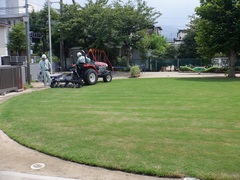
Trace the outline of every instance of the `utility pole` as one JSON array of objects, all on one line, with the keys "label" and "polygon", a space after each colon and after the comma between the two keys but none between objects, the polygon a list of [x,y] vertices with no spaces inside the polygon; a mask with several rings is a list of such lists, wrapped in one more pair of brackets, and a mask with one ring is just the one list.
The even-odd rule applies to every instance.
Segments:
[{"label": "utility pole", "polygon": [[[61,63],[60,65],[62,70],[63,70],[65,66],[65,62],[64,49],[64,43],[63,36],[62,27],[60,30],[60,63]],[[60,15],[62,18],[63,10],[63,4],[62,6],[63,0],[60,0]]]},{"label": "utility pole", "polygon": [[[51,32],[51,12],[50,14],[51,7],[50,9],[51,5],[50,0],[48,0],[48,15],[49,29],[49,51],[50,61],[52,65],[52,38],[51,35],[52,37]],[[53,73],[53,69],[51,67],[51,75]]]},{"label": "utility pole", "polygon": [[29,20],[28,5],[28,0],[25,0],[26,16],[24,22],[25,22],[26,34],[26,46],[27,62],[27,79],[26,79],[28,84],[30,85],[31,84],[30,71],[30,63],[29,65],[30,61],[29,63],[30,57],[30,45],[29,30]]}]

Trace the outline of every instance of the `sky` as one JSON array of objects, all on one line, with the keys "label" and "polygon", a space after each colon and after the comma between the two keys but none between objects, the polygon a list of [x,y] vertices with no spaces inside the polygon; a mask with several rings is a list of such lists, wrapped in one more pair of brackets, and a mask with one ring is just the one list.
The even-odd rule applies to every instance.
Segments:
[{"label": "sky", "polygon": [[[189,22],[189,16],[193,15],[195,12],[195,8],[200,5],[199,0],[146,0],[148,6],[154,8],[162,14],[157,20],[156,26],[160,26],[163,30],[162,33],[167,39],[171,41],[173,38],[177,36],[177,31],[181,29],[186,29],[186,24],[190,23]],[[32,3],[37,5],[41,8],[45,2],[45,0],[28,0],[29,3]],[[55,2],[51,5],[57,9],[59,6],[57,2],[59,2],[59,0],[50,0],[50,2]],[[88,0],[75,0],[78,4],[84,5],[87,1]],[[63,3],[70,4],[72,4],[72,0],[63,0]],[[127,0],[122,1],[127,2]]]}]

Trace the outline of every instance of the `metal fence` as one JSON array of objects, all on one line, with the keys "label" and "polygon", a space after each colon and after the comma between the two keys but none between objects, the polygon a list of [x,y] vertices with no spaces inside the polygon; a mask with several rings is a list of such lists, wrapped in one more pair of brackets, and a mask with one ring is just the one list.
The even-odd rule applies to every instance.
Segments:
[{"label": "metal fence", "polygon": [[4,94],[4,93],[16,90],[21,89],[23,88],[22,73],[21,67],[19,66],[0,66],[0,94]]},{"label": "metal fence", "polygon": [[[196,59],[190,58],[192,59],[188,58],[189,59],[185,58],[187,59],[154,59],[148,60],[144,62],[146,70],[149,71],[165,71],[166,69],[166,67],[175,67],[170,69],[172,70],[175,69],[179,69],[180,66],[192,65],[193,66],[204,66],[203,60]],[[139,60],[136,60],[132,61],[132,65],[133,64],[141,66],[142,63],[143,65],[143,61]],[[235,66],[240,66],[240,59],[237,59]]]},{"label": "metal fence", "polygon": [[17,65],[23,65],[25,62],[26,64],[27,58],[26,56],[4,56],[0,58],[2,59],[2,65],[14,65],[12,66]]},{"label": "metal fence", "polygon": [[10,56],[10,64],[14,66],[15,65],[22,65],[27,62],[27,57],[25,56]]}]

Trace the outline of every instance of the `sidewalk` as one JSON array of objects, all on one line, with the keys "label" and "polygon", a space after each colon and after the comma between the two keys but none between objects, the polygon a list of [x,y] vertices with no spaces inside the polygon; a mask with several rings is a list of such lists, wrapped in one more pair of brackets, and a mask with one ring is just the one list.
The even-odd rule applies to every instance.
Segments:
[{"label": "sidewalk", "polygon": [[[44,154],[21,145],[9,138],[4,132],[0,130],[0,180],[70,180],[74,179],[83,180],[173,180],[173,178],[161,178],[149,176],[138,175],[129,173],[125,173],[120,171],[113,171],[102,168],[95,167],[83,165],[64,160]],[[189,73],[167,72],[145,72],[141,74],[140,78],[144,78],[179,77],[183,78],[192,77],[225,77],[225,74],[207,74]],[[43,83],[31,83],[35,87],[21,92],[14,92],[8,93],[4,96],[0,96],[0,103],[5,101],[14,96],[19,95],[23,93],[29,93],[33,91],[44,90]],[[129,73],[116,72],[113,76],[113,80],[116,79],[120,79],[129,78]],[[41,168],[32,169],[33,165],[39,165],[38,162],[45,166]]]},{"label": "sidewalk", "polygon": [[[188,73],[173,71],[166,71],[164,72],[141,72],[139,78],[174,78],[205,78],[212,77],[216,78],[217,77],[224,78],[227,76],[223,73],[193,73],[195,72],[189,73],[188,71]],[[113,79],[119,79],[128,78],[130,77],[130,73],[128,72],[114,72]],[[236,74],[237,77],[240,77],[240,74]]]},{"label": "sidewalk", "polygon": [[23,173],[12,172],[6,171],[0,171],[0,180],[72,180],[74,179],[65,178],[61,178],[49,176],[42,176],[29,174]]}]

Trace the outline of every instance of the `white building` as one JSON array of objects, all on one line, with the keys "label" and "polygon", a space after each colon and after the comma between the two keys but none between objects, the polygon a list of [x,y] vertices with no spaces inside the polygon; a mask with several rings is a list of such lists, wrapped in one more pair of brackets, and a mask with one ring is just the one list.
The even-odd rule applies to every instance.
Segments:
[{"label": "white building", "polygon": [[[7,56],[8,54],[7,46],[8,40],[8,33],[10,29],[11,26],[20,21],[24,21],[22,17],[26,15],[26,10],[25,6],[26,2],[25,0],[0,0],[0,40],[1,38],[0,45],[0,65],[2,64],[1,61],[1,57],[3,56]],[[32,12],[33,8],[36,12],[39,11],[39,7],[33,4],[29,3],[28,4],[28,12]]]},{"label": "white building", "polygon": [[0,0],[1,9],[0,10],[0,18],[9,17],[7,18],[12,17],[14,17],[19,16],[19,12],[24,13],[23,11],[24,7],[24,4],[20,6],[19,0]]},{"label": "white building", "polygon": [[[29,1],[31,0],[28,0],[28,12],[31,13],[34,9],[35,12],[39,12],[40,10],[39,6],[34,4]],[[17,0],[19,1],[19,5],[20,7],[25,6],[26,2],[25,0]],[[19,9],[19,13],[25,13],[26,11],[25,7],[24,9]]]},{"label": "white building", "polygon": [[181,44],[183,40],[187,33],[187,30],[178,30],[177,35],[177,36],[178,37],[174,38],[174,45],[178,46],[179,45]]},{"label": "white building", "polygon": [[[8,55],[8,52],[6,44],[7,40],[8,31],[9,25],[4,23],[1,23],[0,21],[0,40],[1,38],[0,45],[0,55]],[[1,59],[0,61],[0,66],[1,64]]]}]

